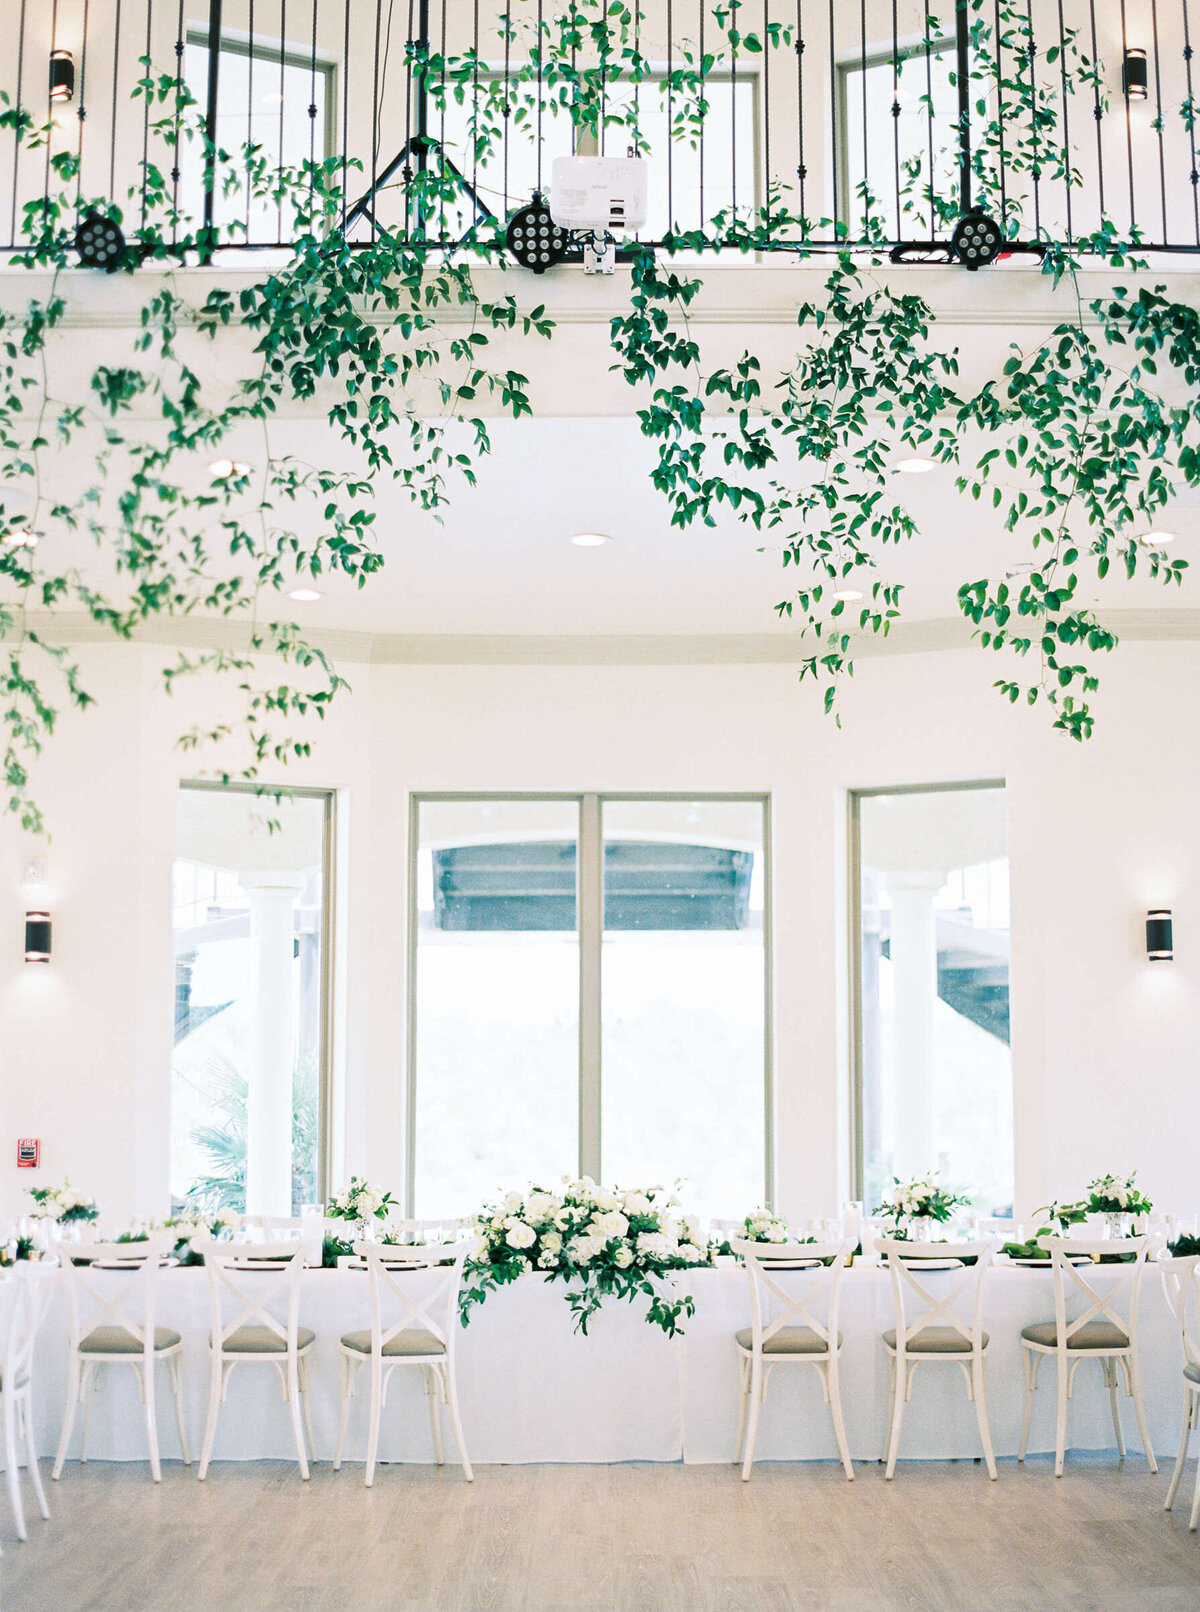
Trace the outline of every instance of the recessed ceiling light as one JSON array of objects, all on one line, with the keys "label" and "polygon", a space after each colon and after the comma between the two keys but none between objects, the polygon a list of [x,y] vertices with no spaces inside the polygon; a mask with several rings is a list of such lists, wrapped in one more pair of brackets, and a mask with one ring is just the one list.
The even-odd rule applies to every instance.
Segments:
[{"label": "recessed ceiling light", "polygon": [[294,601],[301,602],[315,602],[323,598],[321,593],[311,589],[301,588],[290,592],[288,597]]},{"label": "recessed ceiling light", "polygon": [[834,601],[849,602],[855,602],[863,599],[864,595],[861,591],[851,588],[834,591],[833,595]]},{"label": "recessed ceiling light", "polygon": [[21,547],[30,549],[36,546],[40,540],[40,535],[28,529],[20,529],[9,532],[3,539],[4,545],[12,547]]},{"label": "recessed ceiling light", "polygon": [[214,480],[222,480],[249,475],[252,468],[248,463],[229,459],[219,459],[211,462],[209,466],[210,474]]},{"label": "recessed ceiling light", "polygon": [[1139,536],[1139,541],[1149,547],[1155,547],[1172,542],[1176,539],[1176,534],[1170,531],[1152,530]]},{"label": "recessed ceiling light", "polygon": [[571,541],[573,545],[583,547],[600,547],[608,543],[611,539],[606,535],[593,532],[584,532],[572,536]]},{"label": "recessed ceiling light", "polygon": [[927,457],[917,456],[911,456],[897,461],[893,468],[900,473],[911,474],[923,474],[928,473],[938,468],[937,461]]}]

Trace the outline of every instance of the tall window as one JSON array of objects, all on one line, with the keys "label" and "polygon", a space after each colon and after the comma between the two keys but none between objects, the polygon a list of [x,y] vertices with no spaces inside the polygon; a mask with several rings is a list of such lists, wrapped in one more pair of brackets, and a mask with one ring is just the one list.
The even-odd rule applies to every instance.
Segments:
[{"label": "tall window", "polygon": [[286,1216],[321,1197],[329,960],[327,932],[332,795],[304,790],[261,796],[249,789],[185,785],[181,792],[173,891],[175,995],[171,1117],[171,1201]]},{"label": "tall window", "polygon": [[682,1181],[687,1204],[712,1215],[745,1212],[766,1196],[766,806],[761,798],[644,799],[590,796],[547,799],[423,798],[414,803],[410,1170],[415,1212],[433,1217],[467,1212],[490,1192],[583,1170],[623,1184]]},{"label": "tall window", "polygon": [[859,793],[851,799],[858,896],[858,989],[856,1055],[863,1193],[873,1207],[894,1175],[905,1180],[937,1168],[944,1183],[966,1194],[984,1214],[1010,1214],[1013,1201],[1013,1102],[1009,1023],[1009,913],[1006,796],[1002,783]]},{"label": "tall window", "polygon": [[937,39],[899,51],[895,69],[890,50],[859,55],[840,65],[838,77],[839,148],[837,181],[839,217],[847,222],[850,238],[881,233],[889,239],[896,233],[896,189],[900,188],[899,234],[905,238],[929,238],[941,222],[937,203],[951,203],[958,211],[958,93],[954,78],[956,58],[953,40]]}]

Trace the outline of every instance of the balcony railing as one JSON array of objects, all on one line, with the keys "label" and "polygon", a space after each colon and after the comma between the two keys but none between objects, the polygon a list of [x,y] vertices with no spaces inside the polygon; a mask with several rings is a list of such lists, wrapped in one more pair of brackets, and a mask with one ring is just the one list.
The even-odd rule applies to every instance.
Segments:
[{"label": "balcony railing", "polygon": [[889,250],[897,257],[946,261],[958,223],[976,207],[995,221],[1004,251],[1140,249],[1200,253],[1195,97],[1200,74],[1193,52],[1200,0],[623,0],[183,0],[0,0],[5,43],[0,74],[0,250],[16,254],[89,213],[111,216],[135,250],[207,259],[221,251],[287,247],[311,229],[336,230],[356,246],[386,236],[414,248],[501,247],[511,214],[548,188],[552,158],[577,149],[647,157],[652,205],[643,240],[693,250]]}]

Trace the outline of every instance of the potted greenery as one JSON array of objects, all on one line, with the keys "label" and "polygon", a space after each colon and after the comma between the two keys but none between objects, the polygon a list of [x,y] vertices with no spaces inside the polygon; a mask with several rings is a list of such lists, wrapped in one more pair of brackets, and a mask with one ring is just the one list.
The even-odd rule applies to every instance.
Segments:
[{"label": "potted greenery", "polygon": [[873,1212],[893,1220],[893,1234],[896,1238],[922,1242],[931,1242],[933,1226],[948,1223],[955,1208],[969,1204],[970,1198],[950,1192],[936,1181],[937,1171],[927,1176],[904,1184],[895,1177],[892,1186],[883,1193],[883,1202]]},{"label": "potted greenery", "polygon": [[1115,1177],[1110,1174],[1095,1180],[1088,1186],[1087,1212],[1105,1215],[1105,1237],[1117,1239],[1128,1237],[1132,1232],[1136,1220],[1151,1212],[1153,1205],[1135,1185],[1136,1172],[1132,1172],[1127,1178]]}]

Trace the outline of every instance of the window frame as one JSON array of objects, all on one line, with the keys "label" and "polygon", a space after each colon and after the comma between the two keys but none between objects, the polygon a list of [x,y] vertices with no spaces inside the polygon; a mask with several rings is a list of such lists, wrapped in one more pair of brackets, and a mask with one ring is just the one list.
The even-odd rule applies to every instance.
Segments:
[{"label": "window frame", "polygon": [[405,1141],[405,1214],[411,1217],[415,1213],[418,1079],[417,1061],[418,861],[420,850],[420,808],[426,804],[465,802],[547,802],[575,804],[578,812],[577,853],[577,931],[579,950],[578,1080],[578,1131],[577,1164],[580,1173],[602,1181],[602,973],[604,889],[603,807],[606,803],[641,802],[751,803],[761,808],[763,837],[763,1029],[764,1203],[773,1208],[775,1200],[774,1125],[772,796],[769,791],[543,791],[459,791],[412,791],[409,796],[407,902]]},{"label": "window frame", "polygon": [[849,1169],[852,1200],[863,1200],[865,1169],[863,1081],[862,942],[862,845],[861,806],[862,800],[878,796],[932,794],[1002,789],[1008,790],[1005,777],[988,777],[971,779],[852,788],[847,791],[848,923],[848,992],[850,1151]]},{"label": "window frame", "polygon": [[[323,151],[318,151],[317,162],[325,161],[337,155],[338,102],[342,76],[337,59],[311,52],[273,37],[268,41],[258,36],[247,38],[221,33],[218,44],[218,56],[228,53],[276,68],[299,68],[312,75],[314,68],[317,75],[325,79],[325,96],[324,117],[321,121]],[[210,50],[211,39],[207,26],[192,26],[185,34],[185,45]]]},{"label": "window frame", "polygon": [[324,1202],[330,1192],[331,1168],[333,1085],[335,1057],[334,1014],[336,982],[335,937],[336,933],[338,789],[317,786],[265,785],[245,782],[204,779],[180,779],[179,788],[222,794],[238,793],[270,798],[279,796],[320,800],[324,806],[322,826],[322,877],[323,895],[321,925],[320,1014],[321,1029],[318,1048],[318,1122],[316,1184],[318,1200]]}]

